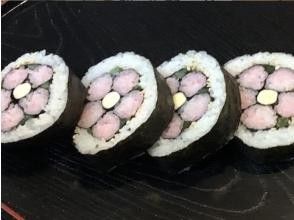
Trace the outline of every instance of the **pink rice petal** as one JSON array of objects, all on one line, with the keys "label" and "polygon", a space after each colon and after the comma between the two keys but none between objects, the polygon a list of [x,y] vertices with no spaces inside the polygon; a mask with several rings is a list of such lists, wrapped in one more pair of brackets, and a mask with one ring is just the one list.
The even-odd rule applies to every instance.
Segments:
[{"label": "pink rice petal", "polygon": [[167,128],[166,128],[162,134],[162,138],[169,139],[176,138],[180,134],[183,127],[184,122],[183,121],[175,112],[173,116],[173,117]]},{"label": "pink rice petal", "polygon": [[244,109],[248,108],[248,107],[253,105],[256,104],[256,100],[257,92],[253,90],[244,88],[245,87],[239,87],[240,91],[241,101],[241,108]]},{"label": "pink rice petal", "polygon": [[202,73],[198,72],[191,72],[184,76],[182,79],[179,90],[183,92],[187,97],[191,97],[194,95],[201,89],[206,86],[206,78]]},{"label": "pink rice petal", "polygon": [[135,115],[137,111],[141,105],[143,101],[144,97],[143,92],[136,90],[134,90],[122,98],[120,103],[115,107],[114,112],[117,115],[121,118],[124,119],[128,119]]},{"label": "pink rice petal", "polygon": [[49,91],[43,88],[38,88],[38,89],[30,93],[25,97],[21,99],[20,99],[19,103],[22,108],[23,108],[25,113],[31,115],[36,115],[40,113],[45,107],[48,102],[49,96]]},{"label": "pink rice petal", "polygon": [[12,91],[8,90],[1,89],[1,111],[3,111],[7,109],[10,104],[11,100],[11,92]]},{"label": "pink rice petal", "polygon": [[88,102],[85,106],[80,119],[77,125],[83,128],[89,128],[97,122],[97,121],[102,115],[105,111],[102,106],[100,102]]},{"label": "pink rice petal", "polygon": [[28,74],[28,70],[26,69],[21,68],[19,69],[15,69],[6,74],[4,78],[2,86],[6,89],[13,89],[20,84],[27,78]]},{"label": "pink rice petal", "polygon": [[29,79],[31,83],[33,88],[35,88],[43,84],[51,79],[53,75],[53,71],[52,68],[51,68],[46,65],[42,65],[36,68],[37,69],[31,70],[29,72]]},{"label": "pink rice petal", "polygon": [[112,78],[109,74],[105,74],[101,76],[100,76],[93,81],[91,83],[88,90],[88,94],[89,94],[87,98],[90,101],[96,101],[101,99],[109,92],[110,92],[112,84]]},{"label": "pink rice petal", "polygon": [[1,131],[4,132],[9,131],[13,128],[17,126],[24,118],[24,114],[21,108],[16,104],[11,104],[7,110],[3,112],[2,111],[1,120]]},{"label": "pink rice petal", "polygon": [[266,83],[265,87],[269,89],[275,90],[281,92],[289,91],[294,90],[294,71],[290,69],[286,68],[280,68],[271,74],[270,74],[266,81]]},{"label": "pink rice petal", "polygon": [[185,121],[195,121],[200,119],[206,112],[208,108],[208,104],[210,103],[210,97],[207,93],[203,94],[196,95],[192,98],[185,104],[181,107],[179,111],[181,118]]},{"label": "pink rice petal", "polygon": [[135,70],[131,69],[127,69],[119,73],[118,74],[115,78],[113,84],[113,90],[118,92],[121,95],[125,95],[138,85],[139,80],[139,76],[137,72]]},{"label": "pink rice petal", "polygon": [[252,129],[259,130],[271,128],[275,126],[277,122],[277,116],[274,110],[269,106],[265,106],[257,104],[250,107],[243,112],[241,116],[241,121],[247,128]]},{"label": "pink rice petal", "polygon": [[238,81],[241,86],[247,88],[255,90],[258,90],[263,88],[265,81],[266,77],[267,79],[268,74],[265,70],[263,66],[259,65],[254,65],[256,66],[253,66],[248,69],[247,69],[240,74],[239,77]]},{"label": "pink rice petal", "polygon": [[275,107],[275,109],[279,115],[280,114],[283,117],[294,117],[294,92],[289,92],[287,93],[281,93],[278,97],[278,103]]},{"label": "pink rice petal", "polygon": [[120,120],[116,115],[111,112],[107,112],[93,127],[92,130],[93,135],[98,138],[104,140],[108,140],[112,138],[119,129],[120,125]]}]

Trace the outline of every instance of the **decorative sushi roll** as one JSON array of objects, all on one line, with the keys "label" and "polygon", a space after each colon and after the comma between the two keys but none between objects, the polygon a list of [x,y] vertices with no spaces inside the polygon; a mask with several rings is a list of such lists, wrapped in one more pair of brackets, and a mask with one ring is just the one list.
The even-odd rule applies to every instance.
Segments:
[{"label": "decorative sushi roll", "polygon": [[227,143],[234,135],[239,123],[240,111],[240,97],[238,93],[238,86],[232,77],[227,73],[223,71],[216,60],[205,52],[188,51],[186,54],[180,54],[176,56],[169,61],[162,63],[157,69],[161,76],[164,77],[173,95],[174,107],[173,117],[169,124],[162,134],[158,141],[148,150],[149,155],[165,169],[169,172],[177,172],[185,168],[215,152]]},{"label": "decorative sushi roll", "polygon": [[245,55],[234,59],[226,63],[224,67],[230,74],[236,78],[240,89],[242,109],[241,121],[238,129],[235,136],[244,143],[241,148],[243,152],[251,158],[258,162],[269,162],[286,159],[293,156],[294,152],[294,58],[291,54],[261,52],[251,55]]},{"label": "decorative sushi roll", "polygon": [[165,82],[159,75],[154,73],[154,69],[149,60],[132,52],[124,52],[106,59],[94,66],[90,67],[88,71],[82,79],[82,83],[87,87],[88,94],[83,113],[77,126],[73,139],[76,147],[81,154],[84,154],[88,161],[92,158],[97,164],[101,163],[100,170],[109,169],[129,158],[140,154],[154,143],[167,125],[172,116],[173,108],[173,104],[171,95]]},{"label": "decorative sushi roll", "polygon": [[1,84],[1,142],[5,144],[22,144],[26,142],[31,143],[35,141],[38,143],[45,138],[48,140],[60,137],[72,132],[82,112],[82,105],[86,96],[85,89],[78,78],[74,75],[69,73],[69,69],[61,57],[51,54],[46,54],[45,50],[40,52],[28,53],[20,57],[15,61],[6,66],[2,71]]}]

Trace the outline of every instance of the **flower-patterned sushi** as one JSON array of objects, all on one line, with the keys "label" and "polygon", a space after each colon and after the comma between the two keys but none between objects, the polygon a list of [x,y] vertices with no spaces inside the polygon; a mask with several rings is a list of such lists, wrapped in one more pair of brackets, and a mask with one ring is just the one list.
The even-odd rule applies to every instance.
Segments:
[{"label": "flower-patterned sushi", "polygon": [[251,55],[246,55],[233,59],[226,63],[224,67],[231,75],[235,77],[239,85],[241,98],[242,110],[241,121],[235,136],[244,144],[240,144],[242,151],[249,157],[257,162],[264,163],[288,159],[294,155],[294,58],[291,54],[277,53],[261,52]]}]

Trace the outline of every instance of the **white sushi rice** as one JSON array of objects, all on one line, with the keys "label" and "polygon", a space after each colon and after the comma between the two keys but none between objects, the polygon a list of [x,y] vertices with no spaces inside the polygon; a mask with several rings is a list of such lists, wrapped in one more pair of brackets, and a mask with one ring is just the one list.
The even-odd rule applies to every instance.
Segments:
[{"label": "white sushi rice", "polygon": [[113,138],[107,141],[99,139],[93,136],[87,129],[76,127],[75,131],[75,135],[73,136],[73,140],[77,149],[83,154],[95,154],[100,151],[109,149],[113,147],[118,143],[122,141],[128,137],[135,132],[138,127],[148,120],[154,110],[156,106],[157,98],[157,85],[156,80],[154,74],[154,70],[152,65],[149,60],[143,57],[132,52],[124,52],[111,57],[106,59],[102,61],[96,65],[89,68],[89,69],[83,78],[82,82],[87,89],[91,82],[99,76],[110,71],[114,68],[118,66],[124,69],[130,68],[134,69],[138,72],[140,76],[140,80],[139,85],[143,90],[144,94],[144,100],[143,102],[137,111],[135,116],[130,120],[118,131]]},{"label": "white sushi rice", "polygon": [[161,137],[148,151],[149,154],[154,157],[160,157],[169,155],[174,152],[182,150],[192,143],[198,140],[210,131],[216,123],[225,103],[226,97],[226,86],[224,76],[218,63],[215,59],[204,51],[197,52],[195,51],[189,51],[185,54],[179,54],[170,60],[163,63],[157,68],[158,72],[165,78],[169,77],[175,72],[183,68],[187,68],[188,70],[192,70],[196,69],[204,74],[208,79],[208,84],[211,97],[213,97],[214,101],[209,103],[207,112],[197,121],[191,123],[190,127],[186,129],[175,139],[165,139]]},{"label": "white sushi rice", "polygon": [[[286,146],[294,143],[294,118],[292,118],[292,124],[290,124],[288,128],[282,128],[278,129],[276,128],[272,128],[269,130],[262,130],[253,132],[248,129],[240,123],[239,127],[235,135],[243,141],[246,145],[261,149],[265,149],[280,146]],[[241,72],[250,67],[257,64],[265,64],[272,65],[276,67],[286,67],[294,70],[294,58],[291,54],[279,53],[260,52],[252,55],[247,55],[241,56],[231,60],[224,65],[224,67],[229,73],[235,77],[239,75]]]},{"label": "white sushi rice", "polygon": [[41,64],[51,66],[54,72],[53,76],[52,81],[49,88],[49,99],[47,105],[45,106],[44,113],[40,114],[37,118],[31,118],[26,121],[24,125],[20,125],[14,129],[10,131],[6,132],[1,132],[1,142],[4,143],[16,142],[22,140],[32,137],[40,133],[48,128],[54,124],[54,122],[58,120],[60,116],[63,112],[66,106],[68,93],[68,82],[69,70],[62,58],[56,55],[50,54],[46,54],[46,50],[37,52],[29,53],[24,54],[15,61],[7,65],[2,71],[1,83],[7,73],[9,73],[12,69],[17,68],[23,65],[32,64]]}]

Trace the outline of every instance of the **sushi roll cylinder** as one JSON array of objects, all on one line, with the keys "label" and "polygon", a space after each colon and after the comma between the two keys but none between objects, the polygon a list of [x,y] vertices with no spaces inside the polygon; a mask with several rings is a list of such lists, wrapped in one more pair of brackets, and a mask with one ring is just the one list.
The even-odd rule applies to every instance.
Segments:
[{"label": "sushi roll cylinder", "polygon": [[78,151],[84,156],[86,163],[98,165],[100,171],[108,170],[143,152],[157,140],[172,117],[173,109],[173,104],[170,92],[165,82],[155,71],[149,60],[132,52],[124,52],[108,58],[91,67],[82,79],[82,82],[88,91],[87,100],[81,117],[73,137],[73,140]]},{"label": "sushi roll cylinder", "polygon": [[231,60],[223,66],[237,80],[240,89],[242,110],[241,121],[238,129],[236,135],[240,148],[245,155],[259,163],[264,163],[287,159],[294,156],[294,58],[291,54],[279,53],[260,52],[255,54],[241,56]]},{"label": "sushi roll cylinder", "polygon": [[78,78],[74,75],[69,73],[69,69],[62,58],[53,54],[46,54],[46,51],[38,51],[40,52],[27,53],[18,58],[16,61],[10,63],[2,70],[1,85],[1,142],[5,145],[10,145],[21,146],[25,143],[32,144],[35,142],[39,144],[44,140],[50,140],[65,136],[73,131],[82,111],[82,107],[86,94],[85,89]]},{"label": "sushi roll cylinder", "polygon": [[193,164],[198,162],[217,151],[231,139],[232,139],[239,123],[240,111],[240,98],[237,85],[233,78],[229,74],[222,70],[216,59],[204,52],[189,51],[185,54],[179,54],[170,60],[163,63],[157,68],[160,75],[164,77],[173,94],[174,108],[174,113],[173,118],[168,126],[154,145],[148,151],[149,155],[165,170],[171,173],[179,172]]}]

